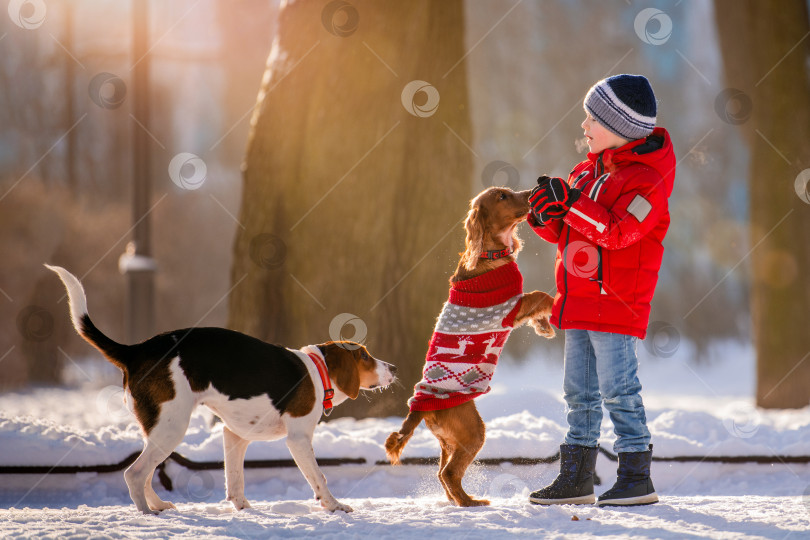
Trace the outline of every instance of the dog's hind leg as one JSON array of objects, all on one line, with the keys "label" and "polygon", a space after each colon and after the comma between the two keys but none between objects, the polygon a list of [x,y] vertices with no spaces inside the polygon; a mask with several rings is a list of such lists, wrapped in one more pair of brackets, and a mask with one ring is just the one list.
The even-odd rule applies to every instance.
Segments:
[{"label": "dog's hind leg", "polygon": [[[155,513],[174,507],[171,503],[161,500],[155,492],[151,485],[151,481],[155,468],[168,457],[171,453],[182,441],[189,424],[190,417],[194,406],[189,390],[185,393],[175,385],[177,393],[173,399],[156,406],[159,412],[157,422],[148,432],[145,438],[145,448],[141,454],[136,460],[125,472],[124,476],[132,499],[139,511],[146,513]],[[136,404],[136,414],[138,409],[140,405]]]},{"label": "dog's hind leg", "polygon": [[442,412],[446,413],[443,419],[439,420],[442,434],[448,443],[449,456],[445,465],[440,471],[440,477],[451,499],[458,505],[463,507],[489,505],[489,501],[473,499],[463,490],[462,481],[467,469],[483,446],[485,439],[485,426],[472,400],[457,407]]},{"label": "dog's hind leg", "polygon": [[445,483],[442,473],[447,464],[449,459],[449,455],[448,446],[443,440],[439,439],[441,450],[440,460],[439,465],[439,471],[437,475],[440,482],[444,490],[447,497],[450,502],[455,502],[448,488]]},{"label": "dog's hind leg", "polygon": [[175,505],[170,502],[161,500],[152,487],[152,478],[155,471],[153,471],[146,480],[145,487],[145,495],[148,506],[151,510],[160,511],[170,509],[176,509]]},{"label": "dog's hind leg", "polygon": [[250,442],[238,436],[226,426],[223,429],[223,437],[225,461],[226,494],[227,500],[231,502],[237,511],[251,507],[244,495],[244,459],[247,448]]},{"label": "dog's hind leg", "polygon": [[151,481],[155,468],[166,459],[182,440],[188,425],[190,414],[190,410],[183,421],[176,417],[169,419],[163,418],[155,425],[146,438],[145,448],[141,454],[136,460],[125,472],[125,479],[129,489],[130,495],[138,510],[144,513],[152,513],[156,514],[163,510],[174,507],[171,503],[161,500],[154,491],[151,485]]},{"label": "dog's hind leg", "polygon": [[[179,429],[172,427],[174,433],[162,433],[170,430],[166,428],[160,429],[160,424],[154,428],[146,439],[145,447],[142,453],[130,467],[126,470],[124,474],[131,498],[140,512],[156,514],[165,509],[171,508],[170,503],[161,500],[150,485],[147,489],[147,481],[151,481],[155,468],[169,456],[171,452],[182,440],[185,433],[186,426]],[[174,435],[170,439],[168,435]]]}]

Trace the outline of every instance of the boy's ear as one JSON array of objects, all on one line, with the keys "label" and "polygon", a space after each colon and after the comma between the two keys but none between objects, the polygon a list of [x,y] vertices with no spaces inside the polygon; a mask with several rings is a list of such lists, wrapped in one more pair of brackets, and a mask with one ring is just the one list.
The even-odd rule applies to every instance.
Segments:
[{"label": "boy's ear", "polygon": [[474,269],[483,250],[484,229],[483,222],[486,216],[486,211],[480,207],[474,206],[469,212],[464,224],[466,232],[465,247],[465,251],[462,255],[462,264],[469,272]]}]

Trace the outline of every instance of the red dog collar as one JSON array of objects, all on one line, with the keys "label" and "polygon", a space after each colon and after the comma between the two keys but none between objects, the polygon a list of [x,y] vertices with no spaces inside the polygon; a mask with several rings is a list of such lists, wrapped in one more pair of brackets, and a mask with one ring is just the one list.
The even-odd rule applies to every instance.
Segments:
[{"label": "red dog collar", "polygon": [[319,354],[307,352],[308,356],[312,359],[319,373],[324,390],[323,409],[324,415],[329,416],[333,410],[332,400],[334,396],[334,391],[328,374],[328,370],[324,360]]},{"label": "red dog collar", "polygon": [[492,259],[494,260],[509,256],[512,254],[512,249],[508,247],[501,250],[492,250],[484,252],[480,255],[480,258],[488,259]]}]

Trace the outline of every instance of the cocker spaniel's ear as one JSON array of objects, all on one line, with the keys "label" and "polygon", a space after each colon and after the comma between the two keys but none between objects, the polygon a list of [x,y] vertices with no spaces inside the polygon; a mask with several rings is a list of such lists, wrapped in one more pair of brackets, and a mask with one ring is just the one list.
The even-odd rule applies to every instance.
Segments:
[{"label": "cocker spaniel's ear", "polygon": [[486,216],[486,211],[482,208],[475,206],[469,210],[464,226],[466,231],[465,247],[465,251],[462,255],[462,264],[468,271],[472,271],[476,266],[479,258],[483,250],[484,233],[485,231],[483,223]]}]

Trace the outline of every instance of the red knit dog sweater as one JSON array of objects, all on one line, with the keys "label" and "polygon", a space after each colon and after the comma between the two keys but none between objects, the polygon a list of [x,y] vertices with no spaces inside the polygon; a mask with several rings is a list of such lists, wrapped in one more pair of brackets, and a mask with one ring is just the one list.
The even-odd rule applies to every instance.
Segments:
[{"label": "red knit dog sweater", "polygon": [[408,402],[411,411],[429,411],[454,407],[489,392],[491,379],[501,352],[514,324],[523,292],[523,279],[516,263],[512,262],[479,276],[452,284],[448,301],[444,305],[429,344],[422,380],[415,385],[415,392]]}]

